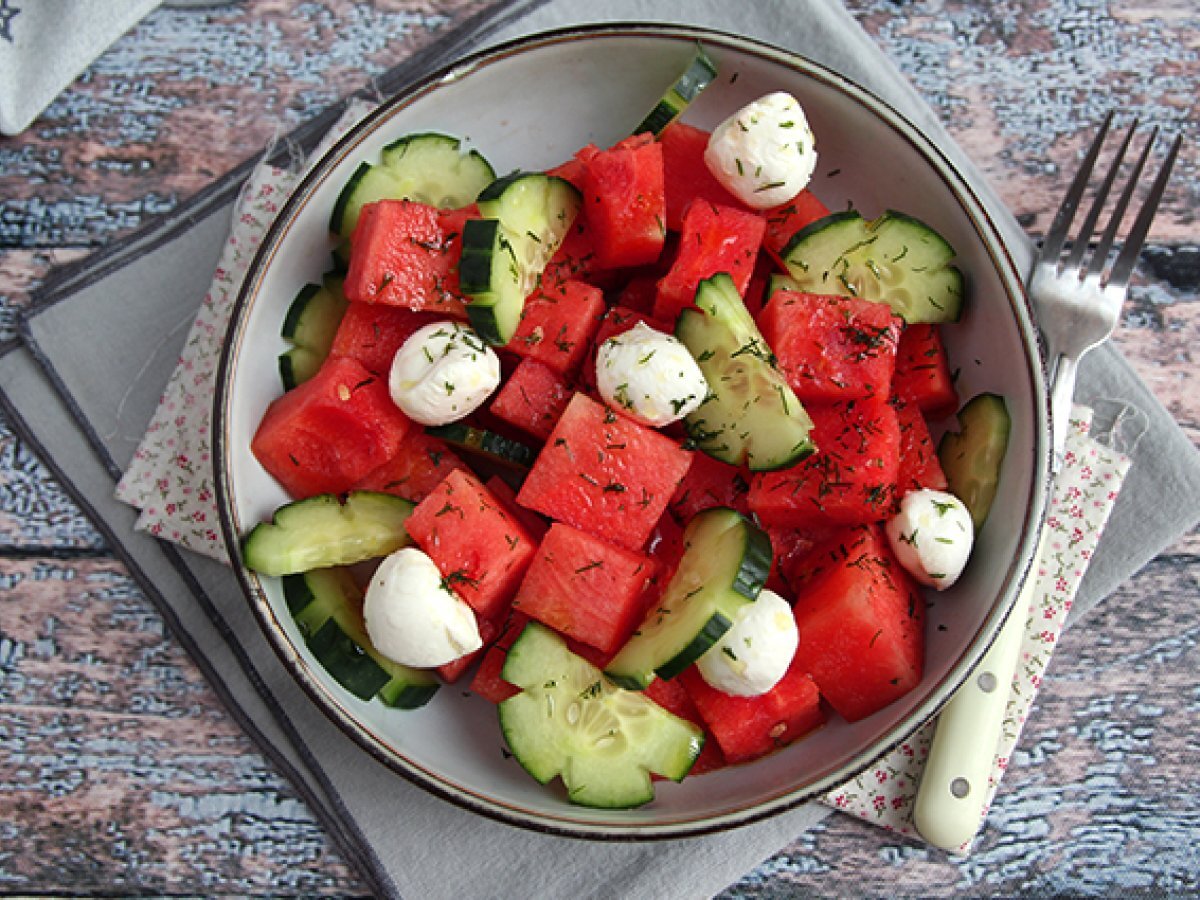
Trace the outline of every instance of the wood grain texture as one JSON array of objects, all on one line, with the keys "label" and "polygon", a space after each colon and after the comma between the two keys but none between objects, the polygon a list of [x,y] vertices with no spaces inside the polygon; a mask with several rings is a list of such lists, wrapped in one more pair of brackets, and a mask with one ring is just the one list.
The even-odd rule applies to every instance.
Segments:
[{"label": "wood grain texture", "polygon": [[[237,728],[101,539],[43,467],[0,421],[0,892],[196,896],[344,896],[366,893],[296,794]],[[727,890],[728,897],[842,896],[1195,895],[1200,889],[1197,747],[1200,536],[1192,534],[1164,553],[1063,640],[975,854],[961,861],[837,815]],[[489,1],[244,0],[233,5],[160,9],[114,46],[24,136],[0,140],[0,340],[13,337],[18,313],[50,269],[132,231],[256,153],[266,144]],[[1041,233],[1098,118],[1112,105],[1191,133],[1125,311],[1118,341],[1137,371],[1200,446],[1200,388],[1194,351],[1200,337],[1200,161],[1194,93],[1200,66],[1200,9],[1190,0],[847,0],[850,9],[936,109],[950,130],[1033,234]]]}]

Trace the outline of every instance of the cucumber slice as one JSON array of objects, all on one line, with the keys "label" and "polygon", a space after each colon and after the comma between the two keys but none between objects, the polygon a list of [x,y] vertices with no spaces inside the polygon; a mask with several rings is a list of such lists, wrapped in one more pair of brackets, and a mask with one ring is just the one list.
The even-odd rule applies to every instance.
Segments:
[{"label": "cucumber slice", "polygon": [[417,201],[443,209],[456,209],[473,203],[482,191],[496,179],[495,171],[487,160],[475,149],[464,152],[461,140],[448,135],[433,132],[408,135],[388,144],[381,152],[382,167],[396,178],[404,191],[404,198]]},{"label": "cucumber slice", "polygon": [[811,419],[775,365],[773,355],[742,301],[729,274],[720,273],[700,283],[695,299],[696,309],[683,310],[678,320],[675,333],[696,359],[710,388],[707,399],[684,419],[688,434],[697,448],[722,461],[760,471],[789,467],[815,450],[810,437]]},{"label": "cucumber slice", "polygon": [[271,522],[257,524],[242,541],[242,557],[246,566],[262,574],[276,576],[353,563],[384,556],[409,544],[405,524],[414,506],[413,502],[385,493],[356,490],[348,494],[343,504],[336,495],[324,494],[289,503],[276,511]]},{"label": "cucumber slice", "polygon": [[951,492],[961,500],[970,512],[976,535],[986,519],[997,491],[1001,468],[1007,449],[1011,428],[1011,420],[1004,398],[994,393],[982,393],[969,400],[958,413],[959,431],[944,434],[938,446],[938,456]]},{"label": "cucumber slice", "polygon": [[371,644],[362,619],[362,593],[347,569],[330,568],[283,576],[282,582],[286,602],[310,650],[318,661],[340,685],[360,699],[367,700],[378,695],[387,706],[409,709],[424,705],[438,689],[439,683],[432,672],[404,666],[381,655]]},{"label": "cucumber slice", "polygon": [[805,290],[801,284],[789,275],[777,272],[773,272],[768,276],[765,293],[765,301],[769,302],[774,293],[785,290],[791,291],[804,292]]},{"label": "cucumber slice", "polygon": [[330,231],[341,238],[334,257],[344,260],[348,259],[349,242],[363,205],[385,199],[409,199],[448,209],[465,206],[473,202],[481,190],[495,179],[494,169],[476,149],[464,153],[460,139],[437,133],[419,133],[400,138],[385,147],[381,154],[382,166],[363,161],[343,187],[331,213]]},{"label": "cucumber slice", "polygon": [[327,358],[347,305],[342,288],[342,278],[328,275],[321,285],[307,284],[300,290],[290,306],[281,329],[281,336],[294,345],[279,356],[279,371],[284,390],[290,390],[313,376]]},{"label": "cucumber slice", "polygon": [[762,530],[731,508],[712,508],[695,515],[684,531],[684,554],[657,607],[649,612],[635,633],[610,662],[604,671],[617,685],[634,690],[645,689],[657,676],[669,679],[686,669],[728,631],[740,607],[756,600],[769,574],[773,554],[768,536]]},{"label": "cucumber slice", "polygon": [[869,222],[853,211],[833,213],[799,230],[782,252],[788,272],[807,292],[845,295],[885,303],[909,323],[940,323],[957,321],[961,314],[964,289],[962,273],[950,263],[955,251],[936,231],[913,217],[890,210]]},{"label": "cucumber slice", "polygon": [[469,297],[467,309],[471,323],[477,332],[493,345],[502,346],[508,343],[517,328],[526,298],[534,289],[543,270],[560,245],[579,211],[581,200],[579,191],[563,178],[543,174],[515,173],[492,183],[479,196],[477,203],[484,218],[467,220],[464,226],[459,274],[460,289]]},{"label": "cucumber slice", "polygon": [[347,181],[335,202],[331,215],[329,227],[332,233],[348,241],[353,232],[363,205],[383,199],[403,199],[403,183],[388,169],[363,161]]},{"label": "cucumber slice", "polygon": [[504,738],[517,761],[541,784],[561,775],[572,803],[598,808],[632,808],[654,799],[651,772],[680,782],[690,770],[704,743],[701,729],[672,714],[640,694],[615,687],[592,665],[569,650],[562,638],[538,622],[530,622],[509,649],[501,677],[523,691],[499,704],[499,721]]},{"label": "cucumber slice", "polygon": [[657,135],[684,112],[689,105],[717,76],[717,67],[701,46],[697,45],[696,52],[689,64],[639,125],[633,130],[633,134],[648,132]]},{"label": "cucumber slice", "polygon": [[484,456],[494,462],[517,468],[528,468],[533,462],[537,452],[533,448],[521,443],[490,431],[469,426],[462,423],[453,423],[442,426],[430,426],[425,429],[427,433],[463,450]]}]

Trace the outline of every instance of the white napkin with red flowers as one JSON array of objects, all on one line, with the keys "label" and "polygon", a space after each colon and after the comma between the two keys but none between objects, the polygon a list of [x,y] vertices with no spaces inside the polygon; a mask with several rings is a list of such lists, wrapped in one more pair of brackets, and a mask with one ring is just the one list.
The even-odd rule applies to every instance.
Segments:
[{"label": "white napkin with red flowers", "polygon": [[[229,559],[217,526],[217,511],[211,481],[210,421],[217,364],[232,308],[254,253],[288,194],[303,174],[263,164],[253,171],[237,203],[231,229],[210,288],[193,323],[180,358],[147,431],[117,489],[118,498],[140,510],[137,528],[226,563]],[[1046,525],[1052,531],[1043,555],[1036,563],[1037,588],[1013,685],[1001,741],[989,786],[989,799],[994,794],[1035,697],[1077,589],[1115,503],[1130,462],[1128,457],[1090,436],[1091,411],[1077,407],[1064,467],[1059,476]],[[930,723],[861,775],[826,795],[827,805],[898,833],[919,838],[910,817],[934,725]],[[352,105],[311,158],[319,159],[323,150],[371,108],[367,103]]]}]

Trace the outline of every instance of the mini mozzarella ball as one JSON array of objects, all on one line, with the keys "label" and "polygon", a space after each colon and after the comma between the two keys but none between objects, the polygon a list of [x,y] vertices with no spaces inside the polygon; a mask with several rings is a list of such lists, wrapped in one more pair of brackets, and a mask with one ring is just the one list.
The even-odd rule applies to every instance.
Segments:
[{"label": "mini mozzarella ball", "polygon": [[660,427],[679,420],[697,408],[705,399],[708,389],[707,382],[693,356],[679,340],[639,322],[633,328],[602,343],[597,353],[596,373],[598,390],[609,406],[646,425]]},{"label": "mini mozzarella ball", "polygon": [[389,391],[394,402],[410,418],[423,425],[442,425],[463,418],[478,408],[498,386],[501,376],[499,359],[489,346],[471,329],[457,322],[447,321],[428,324],[414,332],[398,350],[393,360],[389,377]]},{"label": "mini mozzarella ball", "polygon": [[902,566],[920,583],[941,590],[949,587],[958,580],[970,556],[974,537],[973,524],[969,511],[958,497],[950,493],[927,489],[909,491],[902,499],[898,513],[887,522],[886,529],[890,544]]},{"label": "mini mozzarella ball", "polygon": [[817,161],[814,138],[802,108],[795,98],[784,92],[773,92],[747,105],[716,127],[711,134],[704,156],[707,166],[715,178],[731,193],[753,209],[765,209],[790,201],[808,185]]},{"label": "mini mozzarella ball", "polygon": [[783,677],[790,665],[798,647],[799,635],[792,609],[786,600],[770,590],[764,588],[755,601],[740,608],[732,625],[718,641],[698,659],[696,664],[703,679],[715,689],[736,696],[758,696],[771,690]]},{"label": "mini mozzarella ball", "polygon": [[480,648],[482,641],[473,610],[447,586],[436,565],[429,556],[417,548],[407,547],[394,552],[384,559],[372,577],[366,592],[363,611],[368,635],[378,651],[388,658],[407,666],[426,668],[444,665]]}]

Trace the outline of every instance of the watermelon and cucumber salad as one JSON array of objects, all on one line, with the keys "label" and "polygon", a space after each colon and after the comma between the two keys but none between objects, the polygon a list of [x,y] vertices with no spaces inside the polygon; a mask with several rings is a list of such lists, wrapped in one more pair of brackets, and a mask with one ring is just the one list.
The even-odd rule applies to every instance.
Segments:
[{"label": "watermelon and cucumber salad", "polygon": [[[282,326],[281,395],[268,406],[251,451],[293,500],[242,538],[242,561],[263,576],[283,578],[287,602],[314,657],[351,694],[405,709],[429,702],[440,684],[458,681],[497,706],[498,731],[517,762],[541,783],[559,779],[572,803],[630,808],[653,800],[655,778],[681,779],[764,756],[838,717],[854,722],[872,715],[920,683],[924,653],[924,584],[944,586],[909,570],[939,557],[917,553],[950,498],[961,497],[978,529],[994,494],[1009,430],[1004,398],[984,394],[961,405],[946,348],[964,306],[964,282],[948,242],[904,212],[830,211],[808,187],[770,207],[712,160],[737,152],[737,132],[762,126],[743,109],[710,133],[679,118],[717,71],[703,49],[631,135],[606,147],[588,145],[552,170],[497,175],[482,153],[445,134],[409,134],[354,172],[329,219],[339,267],[299,292]],[[715,687],[695,663],[719,653],[732,675],[765,663],[740,625],[767,591],[783,598],[785,645],[765,688]],[[437,568],[430,590],[449,593],[470,627],[439,657],[447,626],[411,596],[421,578],[378,563],[415,549]],[[381,628],[405,629],[431,653],[421,667],[378,651]],[[770,96],[764,106],[776,127],[791,127],[795,99]],[[896,521],[905,497],[928,492],[921,525]]]}]

